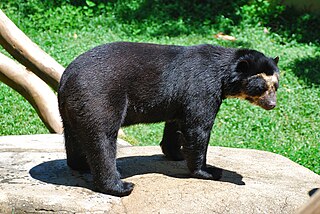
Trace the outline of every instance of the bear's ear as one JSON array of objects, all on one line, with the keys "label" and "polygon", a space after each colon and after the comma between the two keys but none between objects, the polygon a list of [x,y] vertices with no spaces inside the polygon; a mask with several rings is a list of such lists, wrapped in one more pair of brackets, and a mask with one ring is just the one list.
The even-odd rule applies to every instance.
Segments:
[{"label": "bear's ear", "polygon": [[276,64],[278,64],[279,60],[279,56],[278,56],[273,59]]},{"label": "bear's ear", "polygon": [[249,69],[249,62],[246,60],[240,60],[237,64],[236,70],[239,72],[247,72]]}]

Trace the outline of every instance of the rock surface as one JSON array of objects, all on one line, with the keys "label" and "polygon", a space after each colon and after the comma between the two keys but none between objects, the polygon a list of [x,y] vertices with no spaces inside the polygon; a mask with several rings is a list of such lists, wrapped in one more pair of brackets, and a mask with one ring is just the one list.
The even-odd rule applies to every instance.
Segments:
[{"label": "rock surface", "polygon": [[14,136],[0,137],[0,213],[46,213],[50,212],[65,213],[278,213],[293,213],[310,198],[308,193],[315,188],[320,188],[320,176],[282,156],[267,152],[252,150],[215,147],[210,147],[208,151],[208,163],[222,169],[222,181],[212,181],[189,178],[187,169],[184,161],[176,162],[166,160],[162,155],[159,147],[133,147],[121,141],[118,142],[118,167],[124,179],[135,183],[135,188],[130,196],[121,198],[93,192],[91,183],[92,179],[91,175],[70,170],[66,165],[62,135],[32,135],[28,136]]}]

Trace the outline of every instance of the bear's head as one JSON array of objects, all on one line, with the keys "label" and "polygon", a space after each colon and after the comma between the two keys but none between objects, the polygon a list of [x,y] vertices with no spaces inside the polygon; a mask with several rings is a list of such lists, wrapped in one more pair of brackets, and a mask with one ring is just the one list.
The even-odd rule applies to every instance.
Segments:
[{"label": "bear's head", "polygon": [[279,86],[279,70],[277,66],[280,57],[271,58],[267,57],[261,53],[257,51],[244,49],[240,49],[236,54],[236,61],[232,70],[230,81],[228,85],[232,85],[230,92],[226,97],[234,97],[243,99],[247,100],[251,103],[259,106],[267,110],[273,109],[276,105],[276,92]]}]

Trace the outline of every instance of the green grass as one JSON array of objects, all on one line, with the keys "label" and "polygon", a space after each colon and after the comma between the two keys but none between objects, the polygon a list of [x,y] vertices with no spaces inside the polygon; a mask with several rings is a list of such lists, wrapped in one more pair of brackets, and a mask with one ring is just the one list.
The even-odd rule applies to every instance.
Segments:
[{"label": "green grass", "polygon": [[27,134],[48,133],[46,127],[42,124],[35,111],[32,107],[23,97],[13,90],[0,82],[0,135]]},{"label": "green grass", "polygon": [[[30,38],[60,63],[65,66],[81,53],[99,44],[123,40],[128,41],[151,42],[165,44],[190,45],[204,43],[234,47],[244,47],[253,48],[263,52],[270,56],[280,55],[279,65],[281,72],[280,87],[278,93],[278,107],[271,111],[267,111],[243,101],[232,99],[224,101],[220,111],[217,116],[210,140],[210,145],[243,148],[251,148],[269,151],[281,154],[307,167],[320,175],[320,131],[320,60],[319,29],[312,26],[319,26],[320,20],[309,14],[299,14],[295,11],[277,6],[271,5],[261,0],[255,4],[251,4],[244,0],[234,1],[227,0],[216,9],[214,17],[210,12],[211,1],[205,1],[204,5],[200,5],[190,8],[189,1],[182,1],[181,11],[177,12],[177,3],[167,4],[163,9],[158,1],[155,6],[160,12],[156,13],[152,10],[147,10],[150,5],[145,5],[143,0],[120,3],[122,1],[111,1],[105,4],[90,4],[95,1],[82,1],[77,5],[57,1],[48,5],[50,1],[42,1],[34,0],[26,2],[5,0],[0,3],[0,7]],[[23,134],[48,133],[29,103],[18,94],[4,84],[0,82],[0,135]],[[161,140],[163,123],[147,125],[138,125],[125,128],[127,140],[136,145],[158,145]],[[215,39],[214,35],[221,31],[237,37],[236,43]],[[265,26],[271,33],[263,33]],[[51,8],[46,10],[42,8]]]}]

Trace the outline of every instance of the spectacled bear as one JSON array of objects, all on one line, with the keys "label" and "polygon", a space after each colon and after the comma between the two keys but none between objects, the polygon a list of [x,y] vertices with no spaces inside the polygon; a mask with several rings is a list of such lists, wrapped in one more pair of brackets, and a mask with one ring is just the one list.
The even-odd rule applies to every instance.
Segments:
[{"label": "spectacled bear", "polygon": [[121,42],[117,42],[98,46],[79,56],[67,67],[62,76],[58,91],[59,108],[63,123],[68,166],[76,170],[83,170],[90,169],[93,176],[94,185],[97,191],[116,196],[125,196],[130,194],[133,189],[132,183],[122,181],[116,167],[116,144],[117,134],[120,127],[140,123],[153,123],[164,121],[165,125],[161,146],[163,152],[169,160],[180,160],[185,159],[192,177],[217,180],[221,176],[214,173],[214,170],[206,165],[206,156],[211,129],[223,99],[228,98],[242,98],[267,110],[273,109],[276,105],[276,92],[278,88],[279,72],[277,65],[279,58],[270,58],[255,50],[226,48],[212,45],[182,46]]}]

